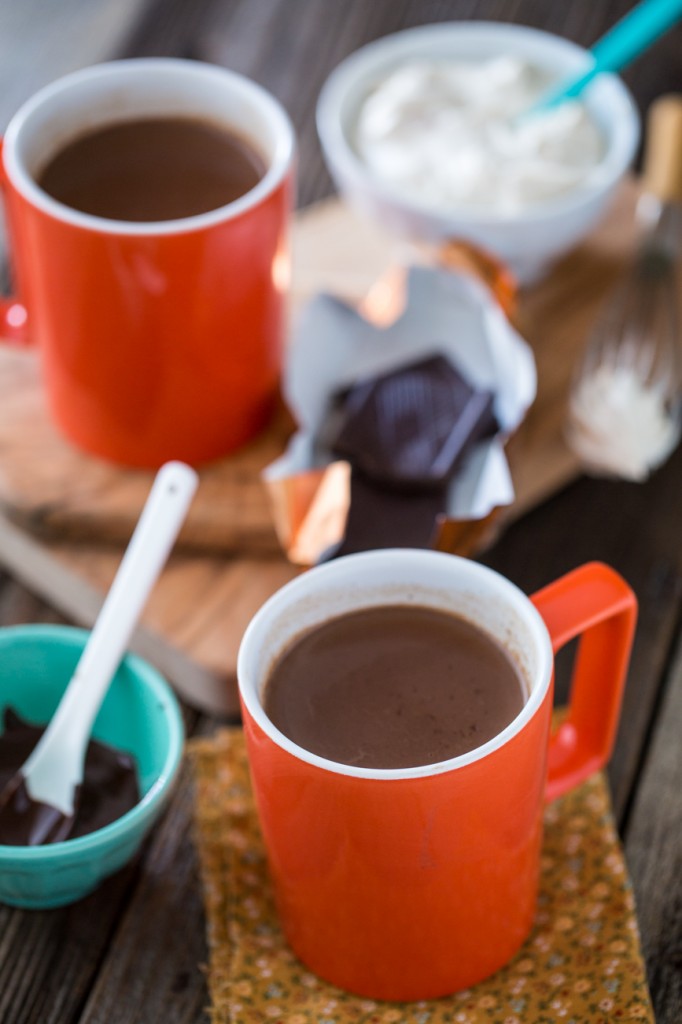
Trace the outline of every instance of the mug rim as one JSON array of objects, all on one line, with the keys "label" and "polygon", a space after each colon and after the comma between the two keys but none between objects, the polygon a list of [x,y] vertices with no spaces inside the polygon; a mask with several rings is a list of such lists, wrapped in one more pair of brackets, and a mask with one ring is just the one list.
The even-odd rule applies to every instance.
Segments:
[{"label": "mug rim", "polygon": [[[484,759],[506,744],[524,728],[540,708],[546,696],[553,674],[553,651],[549,632],[540,614],[527,596],[507,578],[488,567],[460,556],[431,550],[402,548],[377,550],[352,554],[310,569],[281,587],[265,602],[251,620],[242,638],[237,658],[237,683],[244,709],[270,740],[286,752],[300,760],[334,774],[354,777],[359,779],[393,781],[430,777],[463,768]],[[350,565],[370,576],[373,569],[389,560],[403,562],[406,568],[417,562],[442,566],[449,565],[457,573],[488,580],[523,619],[535,640],[539,657],[534,679],[529,681],[530,692],[520,712],[508,725],[489,741],[463,754],[435,763],[404,768],[367,768],[349,765],[320,756],[298,745],[278,729],[266,715],[260,697],[258,681],[249,677],[246,663],[252,646],[258,642],[258,634],[276,613],[287,608],[297,593],[305,594],[311,573],[318,580],[343,574]]]},{"label": "mug rim", "polygon": [[[293,125],[284,107],[273,95],[256,82],[237,72],[210,63],[179,58],[147,57],[102,62],[64,75],[40,89],[21,105],[11,119],[4,134],[2,154],[6,175],[12,186],[31,205],[52,218],[72,226],[104,234],[146,237],[183,234],[204,229],[235,219],[260,204],[280,186],[291,169],[296,149]],[[180,74],[229,82],[233,89],[249,96],[259,106],[270,123],[276,138],[275,151],[262,178],[253,188],[230,203],[206,212],[182,218],[154,221],[125,221],[84,213],[56,200],[41,188],[27,169],[17,152],[22,135],[30,126],[30,120],[48,100],[86,82],[110,78],[113,84],[133,71],[148,74]]]}]

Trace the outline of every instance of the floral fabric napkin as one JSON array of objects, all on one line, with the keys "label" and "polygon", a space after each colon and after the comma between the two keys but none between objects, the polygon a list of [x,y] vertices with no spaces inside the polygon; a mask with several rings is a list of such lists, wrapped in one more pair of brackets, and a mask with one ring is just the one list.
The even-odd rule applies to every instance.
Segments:
[{"label": "floral fabric napkin", "polygon": [[208,973],[212,1024],[500,1024],[611,1024],[620,1021],[654,1024],[640,949],[632,891],[614,824],[606,781],[600,773],[547,808],[539,904],[535,927],[517,956],[493,977],[471,989],[444,999],[410,1003],[376,1002],[347,994],[310,974],[287,947],[278,923],[251,788],[242,730],[231,729],[190,744],[196,783],[195,824],[203,880],[210,958]]}]

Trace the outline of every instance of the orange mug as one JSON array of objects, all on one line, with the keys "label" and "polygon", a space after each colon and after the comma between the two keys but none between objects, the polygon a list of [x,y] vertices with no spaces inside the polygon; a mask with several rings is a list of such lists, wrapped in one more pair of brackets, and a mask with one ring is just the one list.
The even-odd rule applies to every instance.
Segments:
[{"label": "orange mug", "polygon": [[[73,443],[91,453],[131,466],[154,467],[172,458],[196,464],[224,455],[250,439],[264,424],[273,407],[280,369],[289,258],[287,233],[292,200],[294,136],[290,121],[278,102],[257,84],[227,70],[193,61],[151,58],[102,64],[68,75],[40,91],[20,109],[8,125],[0,161],[0,183],[5,194],[16,295],[0,304],[0,335],[19,341],[34,341],[39,351],[47,403],[54,422]],[[90,216],[56,201],[36,184],[43,167],[65,144],[92,127],[123,120],[166,116],[198,118],[222,125],[246,138],[265,159],[266,171],[257,186],[230,204],[201,215],[163,222],[135,223]]]},{"label": "orange mug", "polygon": [[[611,569],[598,563],[581,567],[530,598],[488,567],[447,554],[420,550],[384,550],[345,557],[309,571],[281,589],[259,611],[245,632],[238,660],[238,675],[251,773],[281,921],[291,948],[312,971],[343,989],[375,999],[426,1000],[467,988],[493,973],[515,954],[531,930],[536,906],[544,803],[566,792],[605,764],[613,744],[636,619],[636,599],[627,584]],[[332,762],[298,747],[270,723],[260,700],[270,666],[296,635],[331,617],[371,606],[396,603],[432,606],[470,619],[503,644],[517,665],[526,688],[526,703],[516,719],[492,740],[466,754],[441,763],[405,769],[366,769]],[[567,718],[552,735],[553,651],[581,634]]]}]

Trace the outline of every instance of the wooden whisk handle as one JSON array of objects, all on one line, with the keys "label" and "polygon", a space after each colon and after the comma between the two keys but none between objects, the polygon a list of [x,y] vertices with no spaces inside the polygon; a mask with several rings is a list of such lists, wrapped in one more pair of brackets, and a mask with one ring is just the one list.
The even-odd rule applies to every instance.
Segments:
[{"label": "wooden whisk handle", "polygon": [[660,97],[651,106],[647,120],[647,135],[644,165],[644,189],[663,202],[682,203],[682,94],[669,94]]}]

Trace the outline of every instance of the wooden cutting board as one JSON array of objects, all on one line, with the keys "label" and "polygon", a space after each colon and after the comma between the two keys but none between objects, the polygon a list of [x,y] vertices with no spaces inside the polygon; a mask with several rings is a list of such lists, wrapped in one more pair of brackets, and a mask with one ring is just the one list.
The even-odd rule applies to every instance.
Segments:
[{"label": "wooden cutting board", "polygon": [[[49,420],[40,385],[38,364],[32,352],[0,347],[0,510],[21,528],[47,540],[123,543],[129,537],[152,481],[152,473],[118,468],[77,451],[60,436]],[[626,253],[631,249],[633,188],[625,189],[611,215],[587,245],[565,260],[551,277],[521,298],[520,311],[521,329],[534,348],[540,372],[540,393],[526,431],[524,455],[516,460],[520,507],[526,507],[553,486],[554,474],[561,480],[568,465],[564,449],[558,466],[546,426],[556,399],[561,397],[576,350],[603,294],[610,286]],[[260,471],[280,453],[292,426],[283,412],[256,441],[233,456],[203,467],[200,491],[181,536],[181,545],[190,550],[260,555],[277,553],[278,548]],[[360,298],[391,260],[392,242],[371,223],[350,213],[338,200],[330,200],[301,213],[296,220],[293,310],[317,290],[331,290],[353,300]]]},{"label": "wooden cutting board", "polygon": [[[0,562],[74,621],[90,626],[148,492],[152,474],[116,468],[72,450],[54,431],[45,412],[34,354],[8,348],[0,351]],[[237,708],[234,681],[236,651],[246,623],[265,598],[297,572],[278,553],[260,470],[280,452],[290,426],[283,415],[266,434],[233,458],[203,468],[200,488],[184,534],[185,553],[174,558],[152,596],[135,647],[163,670],[187,700],[204,708],[234,713]],[[518,499],[504,514],[503,521],[515,518],[562,487],[579,473],[578,463],[561,438],[570,375],[596,313],[633,251],[635,186],[627,182],[608,216],[587,242],[562,261],[543,282],[521,295],[517,324],[536,354],[539,383],[537,400],[507,449]],[[357,301],[395,256],[392,242],[373,225],[351,212],[337,200],[328,200],[297,215],[294,234],[294,308],[315,291],[328,290]]]}]

